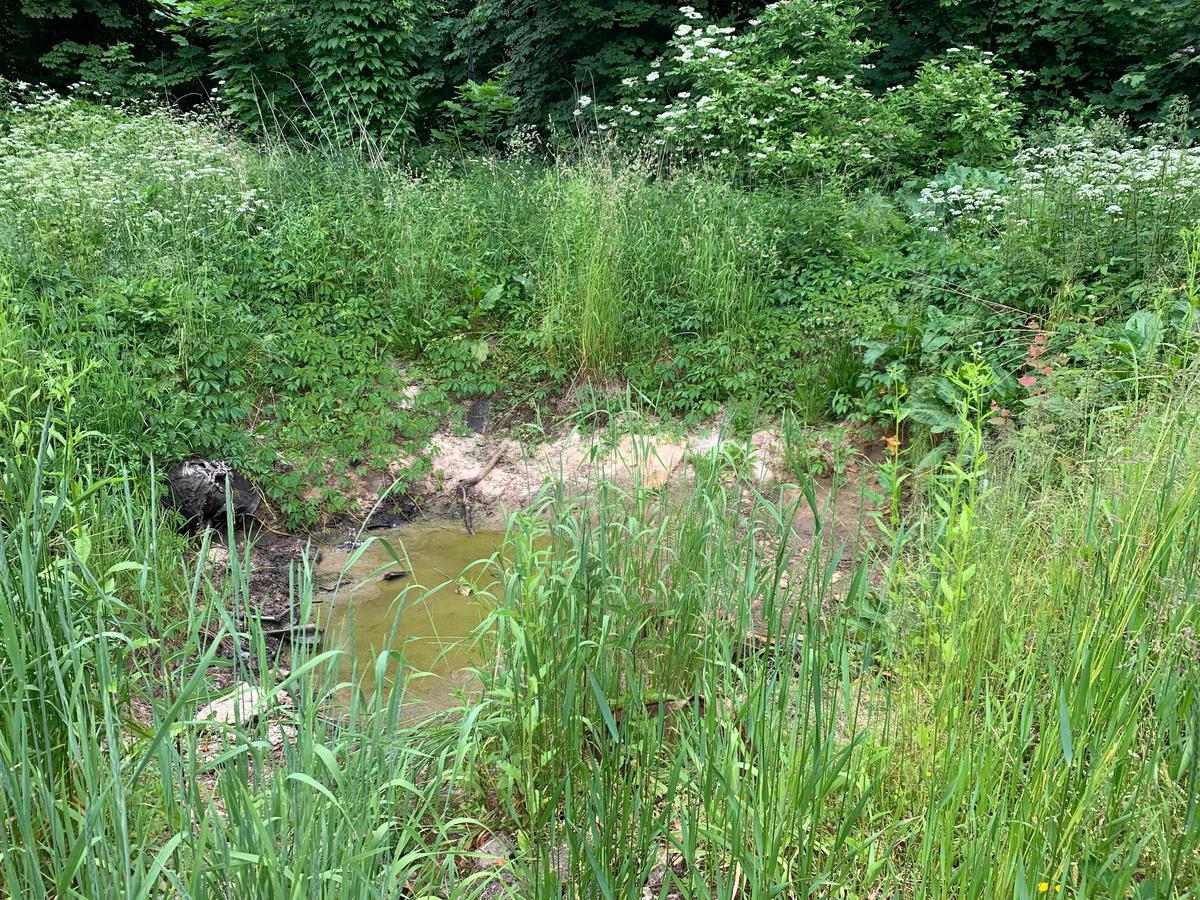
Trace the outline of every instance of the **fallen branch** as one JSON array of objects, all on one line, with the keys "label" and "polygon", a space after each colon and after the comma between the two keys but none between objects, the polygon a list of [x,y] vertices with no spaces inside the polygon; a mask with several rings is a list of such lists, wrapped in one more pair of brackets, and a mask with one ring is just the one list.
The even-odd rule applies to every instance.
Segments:
[{"label": "fallen branch", "polygon": [[468,534],[474,535],[473,518],[469,498],[469,489],[480,483],[497,465],[503,454],[503,447],[496,450],[487,463],[473,476],[456,482],[454,489],[457,491],[462,508],[462,515],[465,528]]},{"label": "fallen branch", "polygon": [[474,535],[473,520],[467,487],[465,485],[460,487],[460,500],[462,507],[462,513],[465,529],[468,535]]},{"label": "fallen branch", "polygon": [[503,454],[503,448],[499,448],[492,456],[489,460],[479,472],[470,478],[463,479],[457,482],[456,486],[459,491],[464,491],[467,489],[475,486],[483,480],[497,465]]}]

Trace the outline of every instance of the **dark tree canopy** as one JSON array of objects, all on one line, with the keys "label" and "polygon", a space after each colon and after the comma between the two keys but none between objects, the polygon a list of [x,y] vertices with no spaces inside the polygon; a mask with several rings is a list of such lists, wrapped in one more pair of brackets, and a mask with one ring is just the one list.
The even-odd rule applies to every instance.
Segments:
[{"label": "dark tree canopy", "polygon": [[[14,9],[0,19],[0,76],[62,88],[80,81],[115,97],[166,95],[192,104],[214,89],[228,112],[250,125],[260,124],[264,105],[276,116],[300,122],[322,112],[405,140],[447,134],[516,124],[544,128],[569,121],[574,99],[582,93],[600,100],[614,95],[622,79],[662,54],[683,13],[670,0],[467,0],[442,5],[415,0],[88,0],[9,0]],[[872,80],[878,90],[910,80],[923,63],[951,47],[972,46],[995,53],[1002,65],[1026,70],[1023,101],[1032,110],[1094,106],[1139,122],[1159,117],[1177,98],[1200,101],[1200,0],[1054,0],[882,0],[863,9],[866,36],[877,45]],[[710,21],[741,25],[766,5],[759,0],[694,0],[695,10]]]}]

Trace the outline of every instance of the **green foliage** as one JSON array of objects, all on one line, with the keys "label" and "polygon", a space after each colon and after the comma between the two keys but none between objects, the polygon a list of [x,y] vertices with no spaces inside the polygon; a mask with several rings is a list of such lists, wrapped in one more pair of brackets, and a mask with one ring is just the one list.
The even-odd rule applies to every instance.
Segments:
[{"label": "green foliage", "polygon": [[876,80],[882,86],[903,83],[927,60],[953,47],[972,47],[995,53],[1008,64],[1029,74],[1023,97],[1031,110],[1088,103],[1143,121],[1166,114],[1173,100],[1182,96],[1196,104],[1200,53],[1200,7],[1195,0],[1155,0],[1149,3],[1099,2],[1080,0],[1049,4],[1026,0],[943,2],[936,0],[892,0],[872,6],[868,15],[870,36],[882,46]]},{"label": "green foliage", "polygon": [[433,84],[423,72],[432,43],[431,9],[421,0],[319,0],[301,9],[264,0],[201,0],[187,3],[170,1],[167,9],[182,40],[193,36],[207,47],[219,87],[213,89],[214,99],[236,120],[247,127],[315,140],[345,141],[363,137],[385,143],[413,138],[424,92]]},{"label": "green foliage", "polygon": [[940,159],[966,166],[987,166],[1007,157],[1018,145],[1016,126],[1023,111],[1012,96],[1022,85],[1022,76],[999,71],[988,53],[949,53],[923,63],[910,86],[906,86],[895,100],[915,132],[915,145],[903,164],[915,171],[930,170]]},{"label": "green foliage", "polygon": [[[277,666],[245,597],[252,574],[236,553],[219,572],[206,565],[208,536],[190,546],[161,519],[154,490],[112,475],[103,436],[74,426],[83,379],[33,350],[0,305],[0,434],[33,435],[33,448],[0,442],[0,630],[5,662],[0,698],[0,839],[26,849],[0,858],[7,890],[15,896],[153,894],[186,885],[192,895],[274,896],[291,890],[369,893],[388,883],[424,894],[554,896],[568,883],[581,891],[636,897],[653,877],[682,898],[811,890],[900,892],[920,880],[933,898],[1071,893],[1081,896],[1182,895],[1197,888],[1195,645],[1200,482],[1193,397],[1096,416],[1085,456],[1057,458],[1026,433],[993,450],[981,442],[983,370],[965,365],[954,371],[962,445],[935,473],[928,502],[908,507],[894,544],[844,571],[816,490],[808,488],[818,535],[811,546],[796,544],[792,505],[729,491],[719,476],[748,464],[741,449],[717,455],[689,493],[671,499],[601,490],[584,505],[552,500],[515,519],[493,565],[500,581],[478,636],[484,690],[453,711],[414,723],[410,675],[384,687],[338,655],[299,647]],[[275,699],[269,710],[221,728],[196,721],[202,703],[227,692],[225,671]],[[483,832],[511,837],[509,864],[476,871]],[[301,567],[289,600],[302,622],[314,611],[311,575]]]},{"label": "green foliage", "polygon": [[432,134],[435,139],[453,147],[474,152],[493,151],[504,146],[512,132],[512,120],[516,107],[516,99],[507,90],[505,73],[500,74],[481,83],[471,80],[457,87],[455,99],[443,101],[441,107],[447,123]]},{"label": "green foliage", "polygon": [[640,75],[627,77],[623,98],[596,111],[590,96],[578,100],[576,114],[597,119],[587,130],[597,137],[645,146],[767,179],[809,182],[815,178],[896,179],[899,173],[924,169],[943,160],[976,164],[1001,160],[1016,144],[1015,125],[1021,109],[1011,95],[1017,80],[994,67],[990,56],[950,54],[923,67],[912,85],[878,96],[863,86],[861,75],[877,46],[861,37],[860,9],[852,4],[786,0],[770,6],[744,30],[703,23],[703,15],[688,7],[666,54]]},{"label": "green foliage", "polygon": [[[1155,135],[1136,139],[1120,129],[1059,129],[1049,143],[1021,149],[1002,170],[951,166],[930,182],[909,184],[893,195],[826,186],[745,185],[709,172],[666,171],[648,159],[595,153],[546,167],[519,156],[434,164],[419,175],[343,149],[301,153],[274,144],[255,150],[202,119],[155,110],[128,114],[58,97],[18,99],[0,124],[0,160],[12,177],[0,186],[0,270],[7,273],[13,315],[40,349],[55,347],[120,381],[119,400],[103,401],[99,382],[81,382],[82,423],[121,436],[126,460],[211,455],[228,458],[262,481],[293,524],[347,507],[361,469],[415,477],[423,467],[419,450],[451,400],[495,392],[503,403],[537,406],[561,397],[578,378],[627,386],[656,410],[697,422],[730,410],[791,411],[808,421],[858,414],[952,434],[959,393],[945,375],[979,356],[991,372],[986,399],[1007,427],[1028,413],[1062,420],[1073,396],[1144,397],[1148,360],[1189,359],[1186,322],[1194,303],[1177,295],[1189,257],[1180,229],[1198,210],[1196,151]],[[1125,332],[1138,311],[1152,312],[1162,326],[1153,354]],[[1040,333],[1048,336],[1047,360],[1033,367],[1029,350]]]},{"label": "green foliage", "polygon": [[[897,147],[938,174],[887,193],[823,184],[752,181],[597,152],[543,166],[521,156],[460,159],[411,172],[372,152],[247,143],[200,116],[14,94],[0,118],[0,481],[0,881],[12,896],[561,896],[715,896],[1194,896],[1197,890],[1200,461],[1194,377],[1200,341],[1200,156],[1173,131],[1137,138],[1110,122],[1083,134],[1071,125],[1012,154],[1011,116],[992,68],[969,59],[884,98],[926,137]],[[782,410],[784,454],[796,484],[761,490],[752,444],[727,440],[693,460],[688,486],[674,492],[602,485],[578,503],[554,495],[515,516],[493,567],[501,581],[477,637],[481,691],[464,695],[461,708],[414,724],[409,673],[383,684],[400,648],[382,650],[371,673],[343,665],[331,634],[320,649],[268,645],[243,555],[208,564],[209,534],[188,543],[163,519],[154,466],[192,453],[224,457],[261,481],[291,527],[349,509],[360,477],[414,478],[429,465],[421,446],[454,398],[495,392],[511,403],[560,401],[568,388],[586,398],[576,418],[591,426],[667,412],[696,421],[719,415],[742,438]],[[804,422],[845,413],[891,423],[879,484],[888,504],[872,527],[853,527],[862,498],[837,495],[854,462],[847,432]],[[230,676],[259,685],[276,708],[216,731],[196,713]],[[485,140],[500,88],[479,83],[462,95],[460,144]],[[316,625],[310,572],[293,568],[288,611]],[[478,869],[484,831],[512,837],[508,865]],[[982,96],[989,109],[956,121],[954,111]],[[429,599],[414,587],[397,608]]]},{"label": "green foliage", "polygon": [[[63,88],[82,81],[88,90],[118,99],[168,95],[188,108],[214,96],[239,124],[294,138],[343,141],[367,135],[373,142],[454,133],[456,144],[496,145],[495,135],[465,141],[463,111],[495,104],[486,85],[503,77],[511,109],[503,109],[503,125],[561,136],[570,132],[572,104],[578,97],[643,113],[642,97],[680,104],[640,85],[632,94],[622,82],[644,76],[680,24],[678,7],[663,0],[573,0],[548,6],[535,0],[459,0],[447,5],[418,0],[318,0],[303,7],[257,0],[54,0],[14,0],[14,11],[0,25],[0,77]],[[992,54],[1027,77],[999,89],[1018,92],[1025,107],[1039,112],[1097,106],[1140,122],[1166,118],[1179,100],[1199,105],[1200,0],[1158,0],[1143,4],[1074,0],[1050,6],[1029,0],[942,2],[935,0],[894,0],[879,4],[699,0],[684,13],[708,19],[716,29],[738,28],[735,41],[688,54],[696,35],[678,35],[657,87],[716,98],[737,113],[737,102],[748,104],[740,125],[712,144],[690,142],[689,152],[741,152],[746,139],[765,137],[772,154],[794,153],[806,170],[822,162],[824,148],[838,152],[838,167],[862,170],[866,151],[885,173],[894,160],[887,145],[916,140],[918,159],[927,156],[948,123],[961,118],[941,158],[958,158],[962,142],[989,133],[983,151],[1018,106],[953,100],[958,92],[996,94],[995,86],[978,85],[979,70],[930,78],[929,63],[959,52]],[[912,107],[915,123],[891,106],[867,109],[869,96],[886,96],[885,89],[932,80],[929,99]],[[852,123],[845,153],[835,137],[837,123]],[[743,27],[750,21],[769,23],[754,41]],[[764,80],[786,93],[771,103]],[[773,115],[776,128],[745,126]],[[809,137],[791,148],[795,125]],[[834,83],[817,92],[812,85],[823,75]],[[938,118],[938,106],[954,103],[946,119]],[[926,124],[925,138],[907,133]],[[984,122],[967,121],[968,108]],[[707,114],[721,124],[719,108]],[[978,160],[966,148],[963,161]]]},{"label": "green foliage", "polygon": [[[569,125],[572,104],[580,91],[606,101],[615,94],[620,79],[640,69],[659,53],[678,17],[677,4],[663,0],[570,0],[549,6],[537,0],[478,0],[467,17],[460,39],[461,53],[482,69],[502,69],[508,73],[508,88],[517,101],[516,116],[519,123],[541,129]],[[760,5],[742,0],[717,0],[698,3],[700,9],[714,16],[749,15]]]},{"label": "green foliage", "polygon": [[84,81],[87,91],[120,101],[154,95],[183,97],[188,106],[187,93],[199,89],[203,65],[202,54],[195,48],[180,48],[158,29],[153,2],[143,0],[13,0],[0,22],[0,79],[48,84],[60,90]]}]

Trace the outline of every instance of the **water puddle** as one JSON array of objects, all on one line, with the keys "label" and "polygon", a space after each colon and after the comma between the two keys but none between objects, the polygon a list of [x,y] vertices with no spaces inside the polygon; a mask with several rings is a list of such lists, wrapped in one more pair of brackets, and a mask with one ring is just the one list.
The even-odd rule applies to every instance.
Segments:
[{"label": "water puddle", "polygon": [[[469,536],[460,525],[419,524],[369,532],[370,542],[351,564],[357,549],[353,541],[322,546],[322,558],[315,574],[324,646],[348,650],[342,659],[340,677],[348,681],[356,668],[368,693],[377,689],[376,659],[388,648],[403,656],[404,667],[431,675],[409,681],[406,712],[411,717],[458,704],[456,694],[476,681],[467,668],[477,661],[473,645],[464,641],[487,614],[482,595],[497,592],[496,570],[484,563],[502,545],[503,531],[479,531]],[[390,685],[400,671],[400,658],[389,659],[383,676]]]}]

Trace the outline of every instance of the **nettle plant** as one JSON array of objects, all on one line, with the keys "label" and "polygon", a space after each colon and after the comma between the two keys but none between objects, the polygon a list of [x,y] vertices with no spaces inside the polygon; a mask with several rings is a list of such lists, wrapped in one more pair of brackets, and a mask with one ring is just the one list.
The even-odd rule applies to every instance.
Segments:
[{"label": "nettle plant", "polygon": [[999,70],[991,55],[957,48],[922,68],[914,83],[876,95],[861,83],[877,45],[859,36],[861,8],[838,0],[783,0],[771,4],[744,30],[709,22],[691,6],[681,7],[684,19],[676,29],[667,54],[654,61],[645,75],[625,77],[621,99],[598,108],[587,94],[577,100],[576,113],[588,133],[621,143],[650,146],[685,159],[699,159],[769,177],[847,176],[861,178],[894,176],[896,170],[947,158],[978,165],[1008,153],[1016,144],[1014,127],[1021,109],[1011,95],[1017,77]]}]

